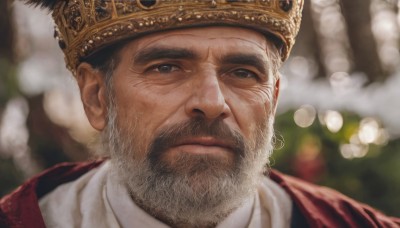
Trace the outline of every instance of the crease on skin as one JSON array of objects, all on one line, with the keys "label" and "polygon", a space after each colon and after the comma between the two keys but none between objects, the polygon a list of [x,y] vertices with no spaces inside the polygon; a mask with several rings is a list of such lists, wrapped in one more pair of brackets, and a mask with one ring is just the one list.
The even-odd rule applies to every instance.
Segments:
[{"label": "crease on skin", "polygon": [[[144,45],[143,48],[146,48],[152,44],[161,40],[165,40],[170,37],[177,36],[177,35],[179,36],[184,35],[182,36],[196,37],[200,37],[204,38],[206,37],[198,34],[194,35],[192,34],[176,33],[174,34],[169,34],[164,36],[157,39],[152,40],[147,42],[148,43]],[[228,39],[235,39],[247,42],[252,44],[258,46],[261,50],[266,51],[266,48],[250,40],[241,38],[239,37],[221,37],[217,38],[213,37],[209,37],[208,40]],[[268,38],[264,37],[263,44],[266,44],[267,41],[267,39]],[[136,55],[132,56],[135,57],[135,56]],[[264,45],[266,46],[268,45]],[[190,41],[190,38],[189,39]]]},{"label": "crease on skin", "polygon": [[[255,42],[245,39],[237,37],[228,37],[223,39],[235,39],[247,42],[255,45],[261,49],[262,50],[266,52],[266,48],[263,47]],[[209,38],[207,39],[213,40],[218,39],[222,39],[220,38]],[[265,39],[267,39],[266,37]]]},{"label": "crease on skin", "polygon": [[[185,36],[189,36],[189,41],[191,36],[192,37],[200,37],[205,38],[205,36],[189,34],[180,33],[177,33],[173,34],[168,34],[162,37],[156,39],[152,39],[148,40],[145,44],[140,45],[140,49],[144,49],[149,47],[150,46],[154,43],[159,43],[157,42],[161,40],[163,41],[167,40],[169,37],[178,36],[176,35],[181,36],[181,35]],[[217,38],[209,37],[208,40],[227,39],[231,40],[232,39],[247,42],[258,47],[265,53],[267,52],[267,39],[268,38],[264,37],[263,44],[265,44],[265,47],[264,47],[260,45],[255,42],[245,39],[237,37],[229,37]],[[132,57],[131,55],[130,62],[133,66],[134,58],[137,56],[138,52],[136,52]],[[133,45],[129,47],[129,49],[133,49],[135,47],[139,48],[139,46],[137,45]],[[207,48],[210,49],[210,48],[211,47]]]},{"label": "crease on skin", "polygon": [[[255,97],[251,99],[249,104],[245,104],[246,106],[254,104],[263,103],[262,110],[264,113],[264,115],[272,115],[273,113],[273,107],[274,99],[272,93],[273,95],[273,88],[272,84],[269,83],[267,88],[266,89],[261,91],[259,89],[257,93],[263,93],[263,95],[260,95],[260,96],[262,100],[258,99],[260,97]],[[256,122],[253,125],[257,130],[261,127],[257,125],[260,124]],[[267,121],[273,121],[268,119],[262,120],[264,122],[263,124],[267,123]],[[242,129],[243,126],[239,124],[239,127]],[[236,118],[235,118],[238,124],[239,122],[237,120]],[[234,113],[233,116],[236,116]]]},{"label": "crease on skin", "polygon": [[251,96],[253,97],[249,100],[255,103],[264,103],[270,101],[272,101],[273,97],[273,86],[270,84],[263,86],[263,88],[252,91],[257,96]]}]

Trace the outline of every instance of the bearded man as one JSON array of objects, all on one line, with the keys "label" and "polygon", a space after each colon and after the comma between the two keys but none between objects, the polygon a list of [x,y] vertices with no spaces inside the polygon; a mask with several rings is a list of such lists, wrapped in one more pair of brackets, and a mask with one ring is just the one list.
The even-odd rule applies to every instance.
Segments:
[{"label": "bearded man", "polygon": [[279,90],[279,66],[288,56],[298,30],[301,18],[302,0],[290,1],[214,1],[170,1],[110,0],[106,1],[72,0],[36,1],[28,1],[49,8],[57,25],[56,37],[65,54],[67,65],[74,75],[78,83],[85,112],[91,125],[101,133],[102,148],[98,151],[110,159],[78,164],[62,164],[32,179],[0,202],[0,224],[9,227],[246,227],[397,227],[400,223],[399,219],[387,217],[371,208],[325,188],[318,187],[267,169],[273,145],[273,125]]}]

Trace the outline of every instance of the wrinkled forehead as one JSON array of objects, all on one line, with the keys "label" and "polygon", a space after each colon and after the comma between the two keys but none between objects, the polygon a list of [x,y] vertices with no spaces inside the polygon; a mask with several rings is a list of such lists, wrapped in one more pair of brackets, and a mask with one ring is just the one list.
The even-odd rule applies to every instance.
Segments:
[{"label": "wrinkled forehead", "polygon": [[256,31],[244,28],[234,27],[213,26],[211,27],[207,27],[183,29],[168,31],[147,35],[128,42],[127,46],[131,51],[136,52],[140,50],[156,47],[171,48],[183,48],[201,52],[202,51],[212,50],[230,52],[256,52],[259,54],[266,53],[271,42],[262,34]]}]

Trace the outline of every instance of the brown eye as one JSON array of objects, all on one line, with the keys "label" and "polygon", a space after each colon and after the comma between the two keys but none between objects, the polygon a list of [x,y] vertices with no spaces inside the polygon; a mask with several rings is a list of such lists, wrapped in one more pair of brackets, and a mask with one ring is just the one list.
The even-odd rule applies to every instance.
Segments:
[{"label": "brown eye", "polygon": [[238,69],[234,71],[233,70],[232,74],[237,77],[243,79],[256,79],[258,78],[257,74],[251,71],[244,69]]},{"label": "brown eye", "polygon": [[162,74],[166,74],[174,72],[178,70],[178,67],[174,65],[170,64],[161,64],[163,65],[158,65],[153,68],[153,70],[157,72]]}]

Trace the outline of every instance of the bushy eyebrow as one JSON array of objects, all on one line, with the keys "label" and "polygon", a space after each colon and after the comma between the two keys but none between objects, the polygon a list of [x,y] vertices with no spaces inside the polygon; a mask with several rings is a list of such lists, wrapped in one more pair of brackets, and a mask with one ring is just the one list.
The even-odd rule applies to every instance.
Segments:
[{"label": "bushy eyebrow", "polygon": [[199,58],[197,54],[192,51],[188,49],[184,48],[158,47],[149,47],[151,48],[146,48],[142,50],[135,54],[133,58],[134,63],[137,64],[144,64],[155,60],[164,59],[187,59],[192,60],[197,59]]},{"label": "bushy eyebrow", "polygon": [[[186,48],[174,47],[164,47],[156,46],[142,49],[133,56],[133,63],[141,65],[155,60],[166,59],[180,59],[195,60],[200,59],[200,56],[192,50]],[[229,53],[220,57],[219,62],[222,64],[243,65],[247,65],[255,67],[259,72],[267,74],[268,72],[268,62],[261,55],[257,54],[247,53]]]},{"label": "bushy eyebrow", "polygon": [[268,69],[268,61],[264,60],[264,58],[260,55],[255,54],[235,53],[231,53],[221,57],[220,62],[223,64],[245,65],[253,66],[254,67],[259,71],[266,74]]}]

